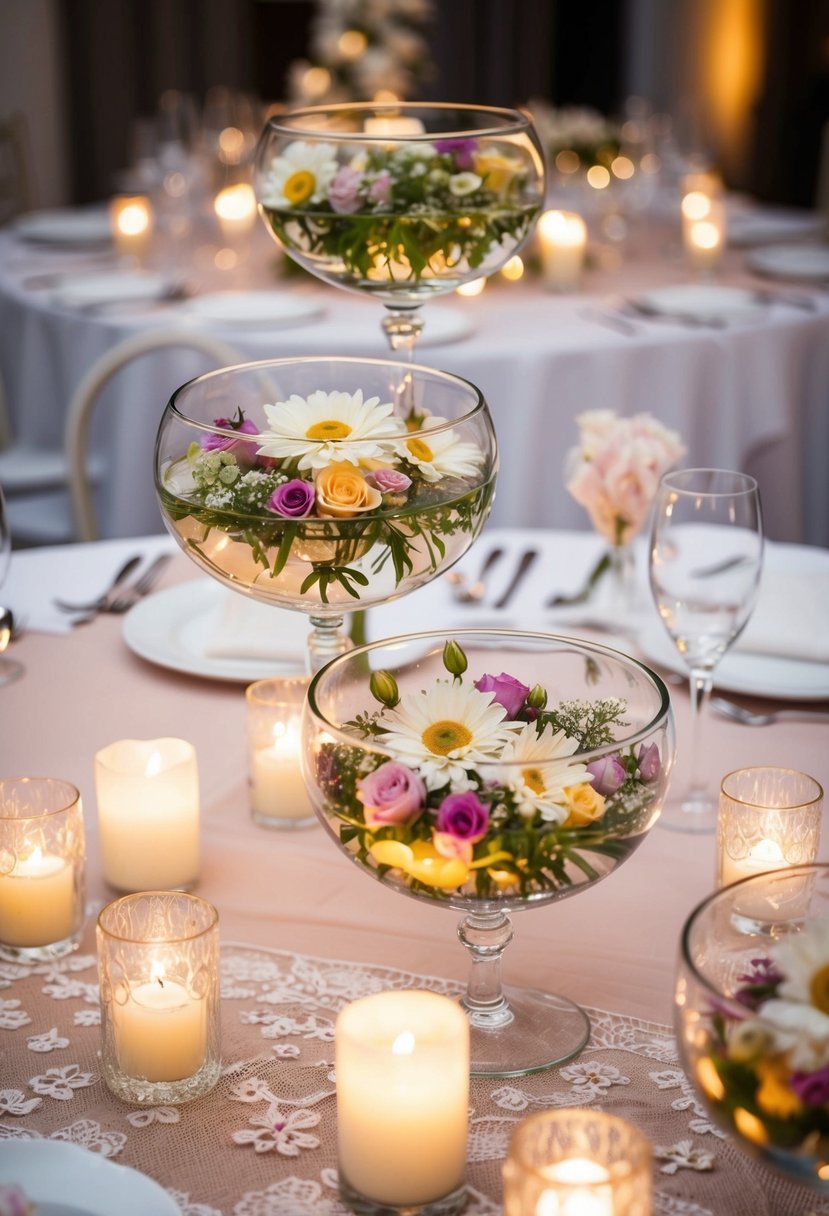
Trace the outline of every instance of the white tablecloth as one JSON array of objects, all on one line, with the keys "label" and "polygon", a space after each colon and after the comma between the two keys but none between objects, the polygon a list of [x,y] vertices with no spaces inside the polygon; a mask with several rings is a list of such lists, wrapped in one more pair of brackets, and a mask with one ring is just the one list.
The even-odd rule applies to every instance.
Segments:
[{"label": "white tablecloth", "polygon": [[[463,300],[455,295],[425,308],[427,339],[418,352],[422,361],[472,379],[489,399],[503,457],[493,521],[505,525],[586,528],[586,515],[563,488],[562,465],[565,452],[576,440],[575,415],[589,408],[607,408],[626,414],[647,410],[680,432],[689,450],[684,464],[747,468],[760,474],[768,532],[777,539],[829,545],[829,485],[825,477],[825,454],[829,447],[829,293],[777,285],[780,297],[809,294],[810,308],[775,302],[722,328],[689,327],[664,319],[637,319],[621,330],[610,313],[621,300],[649,287],[685,282],[689,275],[659,234],[650,251],[626,259],[617,270],[589,270],[581,293],[561,296],[544,291],[537,281],[491,283],[481,297]],[[51,272],[90,273],[108,265],[79,255],[33,250],[9,233],[0,236],[0,364],[17,436],[40,444],[59,446],[67,402],[83,374],[113,343],[141,329],[202,326],[181,304],[132,304],[88,312],[57,304],[36,276]],[[161,528],[152,483],[151,456],[156,429],[171,390],[206,367],[203,355],[179,350],[161,352],[130,365],[107,392],[93,423],[93,441],[106,455],[110,472],[102,499],[101,530],[107,536],[137,535]],[[380,328],[380,305],[306,280],[276,280],[272,268],[276,252],[263,232],[258,235],[243,283],[309,295],[325,309],[321,317],[285,328],[210,324],[210,329],[254,358],[314,353],[387,354]],[[430,307],[470,328],[469,335],[441,345],[428,343]],[[758,285],[746,272],[744,252],[731,251],[722,273],[723,283]],[[188,277],[200,281],[195,251]],[[215,274],[203,286],[215,290]]]}]

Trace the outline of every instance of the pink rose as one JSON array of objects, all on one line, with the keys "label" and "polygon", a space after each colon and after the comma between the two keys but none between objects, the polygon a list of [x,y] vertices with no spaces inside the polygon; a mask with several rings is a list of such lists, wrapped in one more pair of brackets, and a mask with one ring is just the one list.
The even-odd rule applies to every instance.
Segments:
[{"label": "pink rose", "polygon": [[475,682],[475,688],[482,693],[490,692],[494,693],[492,701],[503,706],[509,718],[515,718],[524,705],[530,688],[508,674],[502,672],[499,676],[485,675]]},{"label": "pink rose", "polygon": [[357,782],[357,796],[363,804],[366,824],[373,827],[391,824],[404,824],[413,821],[421,812],[426,793],[425,785],[419,775],[398,762],[389,761],[384,763],[371,773]]},{"label": "pink rose", "polygon": [[401,493],[407,491],[412,484],[411,478],[395,469],[383,467],[375,470],[369,474],[368,479],[373,485],[383,493]]},{"label": "pink rose", "polygon": [[337,172],[332,181],[329,188],[329,200],[334,211],[341,214],[350,214],[360,210],[361,200],[359,196],[359,189],[362,179],[361,173],[347,166],[342,166]]},{"label": "pink rose", "polygon": [[446,796],[438,809],[436,824],[437,832],[472,844],[482,839],[486,834],[489,824],[489,809],[472,790]]},{"label": "pink rose", "polygon": [[657,744],[653,743],[646,746],[641,744],[637,756],[637,762],[641,779],[646,782],[655,780],[659,776],[661,769],[661,760]]},{"label": "pink rose", "polygon": [[387,170],[383,170],[377,176],[371,184],[368,191],[368,198],[372,203],[383,205],[389,203],[391,196],[391,188],[392,182],[390,174]]},{"label": "pink rose", "polygon": [[605,797],[614,794],[625,781],[626,771],[618,755],[614,754],[592,762],[587,765],[587,769],[593,776],[592,788]]}]

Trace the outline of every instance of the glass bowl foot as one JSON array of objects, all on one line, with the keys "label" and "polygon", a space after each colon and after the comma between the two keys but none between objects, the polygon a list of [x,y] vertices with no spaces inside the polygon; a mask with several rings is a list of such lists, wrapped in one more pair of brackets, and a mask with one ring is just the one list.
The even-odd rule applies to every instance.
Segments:
[{"label": "glass bowl foot", "polygon": [[589,1018],[579,1006],[563,997],[533,989],[506,988],[504,992],[512,1018],[495,1026],[488,1026],[485,1016],[469,1011],[471,1040],[471,1072],[472,1076],[503,1077],[520,1076],[555,1067],[576,1056],[586,1046],[590,1031]]}]

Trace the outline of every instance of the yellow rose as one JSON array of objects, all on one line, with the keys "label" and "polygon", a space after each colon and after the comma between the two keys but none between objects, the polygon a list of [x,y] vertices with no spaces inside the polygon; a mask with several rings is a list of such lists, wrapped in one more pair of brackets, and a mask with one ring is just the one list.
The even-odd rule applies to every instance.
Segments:
[{"label": "yellow rose", "polygon": [[585,782],[563,789],[564,805],[570,811],[563,826],[568,827],[583,826],[601,817],[605,808],[605,797],[597,792],[590,783]]},{"label": "yellow rose", "polygon": [[754,1067],[761,1082],[756,1094],[757,1103],[766,1114],[775,1118],[786,1119],[799,1113],[803,1108],[802,1102],[789,1086],[791,1070],[780,1056],[757,1061]]},{"label": "yellow rose", "polygon": [[347,519],[367,511],[375,510],[381,505],[382,497],[380,491],[369,485],[362,473],[353,465],[347,462],[336,462],[321,470],[316,477],[316,498],[318,515],[322,517]]},{"label": "yellow rose", "polygon": [[523,163],[520,158],[508,157],[494,152],[478,153],[474,158],[474,171],[484,179],[484,187],[498,194],[506,194],[515,176],[523,170]]}]

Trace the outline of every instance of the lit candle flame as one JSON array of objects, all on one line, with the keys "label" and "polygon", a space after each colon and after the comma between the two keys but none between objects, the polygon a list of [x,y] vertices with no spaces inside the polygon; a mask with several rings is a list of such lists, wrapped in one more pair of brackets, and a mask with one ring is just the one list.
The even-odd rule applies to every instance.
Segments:
[{"label": "lit candle flame", "polygon": [[410,1031],[402,1031],[395,1039],[391,1047],[392,1054],[399,1056],[410,1055],[413,1053],[415,1045],[415,1035]]}]

